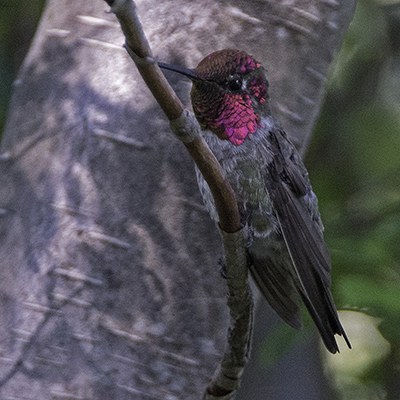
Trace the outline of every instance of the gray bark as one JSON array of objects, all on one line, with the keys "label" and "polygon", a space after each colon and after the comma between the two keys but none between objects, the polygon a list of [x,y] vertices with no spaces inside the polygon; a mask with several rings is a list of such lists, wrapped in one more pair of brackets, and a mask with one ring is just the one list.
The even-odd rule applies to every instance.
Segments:
[{"label": "gray bark", "polygon": [[[50,0],[31,48],[17,79],[0,155],[0,399],[199,399],[223,351],[228,323],[224,282],[219,273],[218,260],[220,249],[218,234],[200,202],[191,161],[179,142],[169,134],[166,122],[121,46],[123,38],[117,22],[102,0],[82,1]],[[282,124],[297,143],[306,145],[321,102],[327,71],[353,13],[353,1],[335,0],[252,1],[153,1],[139,2],[139,13],[155,54],[162,60],[194,66],[206,53],[229,46],[245,49],[266,65],[270,76],[272,105]],[[189,84],[171,75],[180,96],[187,101]]]}]

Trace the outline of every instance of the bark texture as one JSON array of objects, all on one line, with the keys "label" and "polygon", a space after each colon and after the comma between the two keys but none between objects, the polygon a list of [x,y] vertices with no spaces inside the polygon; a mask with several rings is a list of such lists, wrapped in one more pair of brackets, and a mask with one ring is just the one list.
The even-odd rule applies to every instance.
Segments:
[{"label": "bark texture", "polygon": [[[5,399],[199,399],[223,351],[227,325],[226,290],[218,265],[220,242],[217,232],[200,202],[191,162],[182,145],[171,136],[166,122],[122,47],[123,37],[118,24],[102,0],[80,2],[49,0],[33,44],[17,79],[0,155],[0,398]],[[299,145],[306,144],[322,98],[327,71],[353,13],[353,2],[340,0],[244,1],[150,1],[137,1],[141,18],[154,52],[162,60],[194,66],[206,53],[226,47],[241,48],[256,56],[267,67],[270,76],[272,105],[282,124]],[[189,84],[170,74],[179,95],[187,101]]]}]

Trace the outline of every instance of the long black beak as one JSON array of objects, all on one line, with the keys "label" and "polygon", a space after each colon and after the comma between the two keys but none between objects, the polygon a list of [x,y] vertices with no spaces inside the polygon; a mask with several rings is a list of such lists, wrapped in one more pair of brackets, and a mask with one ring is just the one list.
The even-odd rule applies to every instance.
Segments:
[{"label": "long black beak", "polygon": [[167,64],[162,62],[157,62],[158,66],[162,69],[169,70],[178,73],[187,77],[193,81],[202,81],[203,79],[196,75],[195,71],[191,69],[184,67],[176,65]]}]

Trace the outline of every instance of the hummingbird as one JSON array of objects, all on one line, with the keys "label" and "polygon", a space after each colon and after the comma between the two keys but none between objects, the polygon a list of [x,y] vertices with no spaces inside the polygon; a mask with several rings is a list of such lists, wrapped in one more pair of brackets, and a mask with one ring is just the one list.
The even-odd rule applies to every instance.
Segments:
[{"label": "hummingbird", "polygon": [[[333,354],[339,351],[335,335],[342,336],[350,349],[351,345],[340,322],[330,289],[331,285],[331,260],[323,235],[323,227],[318,209],[317,198],[312,189],[306,168],[299,153],[277,121],[272,117],[269,102],[269,85],[264,67],[250,55],[243,51],[235,49],[223,49],[209,54],[194,69],[158,62],[160,68],[176,72],[187,77],[192,81],[191,100],[193,111],[202,129],[202,135],[219,162],[236,195],[242,223],[248,227],[249,236],[247,248],[250,272],[260,291],[277,314],[292,327],[300,329],[302,325],[301,314],[301,302],[303,302],[316,326],[327,349]],[[203,201],[212,219],[218,223],[218,216],[210,189],[198,169],[196,168],[197,179]]]}]

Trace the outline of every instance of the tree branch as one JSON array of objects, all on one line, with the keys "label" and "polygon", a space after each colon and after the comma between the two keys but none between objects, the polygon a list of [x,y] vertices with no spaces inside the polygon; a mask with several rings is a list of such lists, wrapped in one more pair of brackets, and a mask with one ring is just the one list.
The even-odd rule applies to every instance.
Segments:
[{"label": "tree branch", "polygon": [[183,108],[182,104],[166,80],[160,69],[155,62],[149,45],[136,12],[136,8],[134,2],[130,0],[105,0],[111,7],[112,11],[118,19],[126,39],[125,47],[153,95],[169,120],[174,133],[184,144],[207,182],[213,195],[219,218],[219,222],[223,239],[226,263],[228,289],[229,293],[228,305],[230,310],[231,320],[225,354],[215,375],[204,396],[205,400],[220,399],[233,399],[239,386],[243,370],[248,360],[253,318],[253,303],[248,278],[246,243],[247,238],[246,229],[241,227],[240,216],[234,192],[226,179],[217,160],[200,135],[200,127],[193,115]]},{"label": "tree branch", "polygon": [[216,206],[220,219],[220,228],[226,232],[236,232],[241,228],[240,217],[234,193],[229,183],[224,177],[220,165],[200,135],[200,128],[194,117],[188,113],[183,113],[184,107],[167,81],[155,62],[149,45],[137,15],[134,2],[130,0],[105,0],[111,7],[112,12],[117,16],[126,39],[125,47],[136,65],[143,79],[172,125],[173,132],[179,131],[176,135],[184,144],[199,168],[207,182],[214,197]]}]

